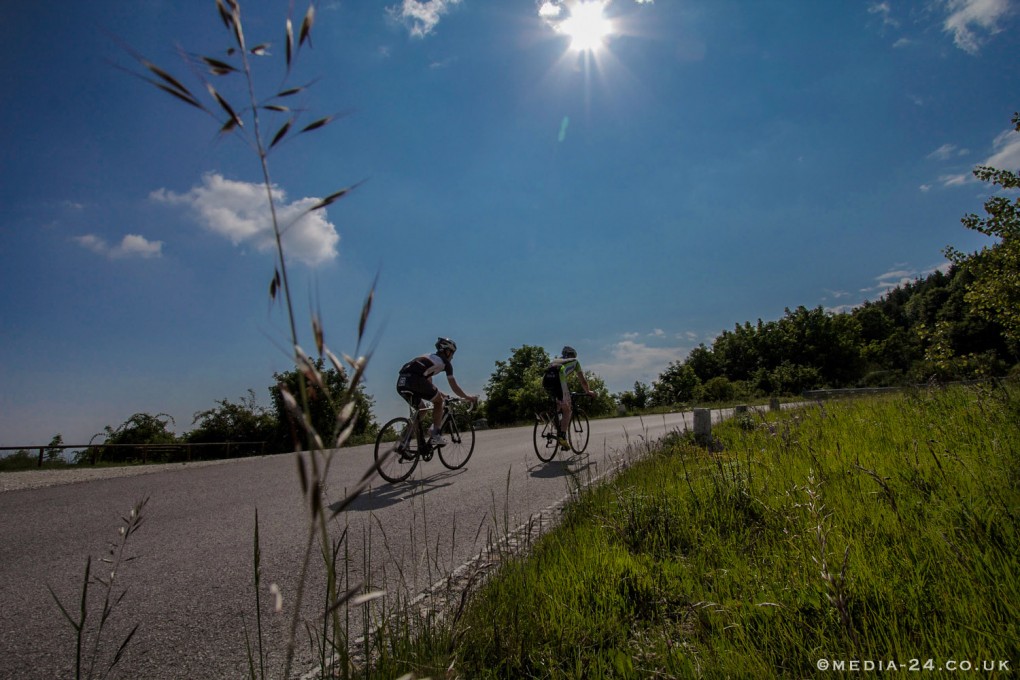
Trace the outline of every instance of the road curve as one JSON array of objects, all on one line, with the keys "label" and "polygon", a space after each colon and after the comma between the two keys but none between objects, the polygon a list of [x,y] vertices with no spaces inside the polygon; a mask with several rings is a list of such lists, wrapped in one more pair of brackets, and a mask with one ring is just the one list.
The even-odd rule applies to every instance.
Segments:
[{"label": "road curve", "polygon": [[[247,677],[244,631],[254,627],[253,538],[256,510],[259,518],[265,636],[270,652],[271,677],[279,677],[289,615],[271,613],[270,583],[279,585],[286,612],[291,611],[307,535],[307,516],[302,505],[295,454],[282,454],[207,465],[172,465],[155,472],[72,483],[69,471],[50,471],[61,484],[0,492],[0,572],[4,599],[0,611],[0,678],[45,679],[74,676],[74,633],[53,602],[48,585],[74,614],[78,608],[86,559],[91,554],[95,576],[108,545],[116,540],[121,519],[139,499],[148,498],[142,529],[129,540],[127,553],[139,558],[123,566],[115,582],[128,590],[108,626],[107,638],[114,647],[137,622],[138,631],[111,677],[197,680]],[[371,588],[414,593],[426,588],[479,553],[490,539],[564,499],[573,475],[592,480],[614,468],[628,447],[639,447],[669,431],[693,426],[690,412],[592,421],[588,453],[581,457],[559,455],[551,464],[538,461],[531,444],[532,428],[478,431],[474,453],[465,469],[449,472],[437,459],[421,464],[409,481],[394,486],[378,479],[330,528],[335,541],[347,532],[343,550],[351,583],[364,579]],[[360,446],[336,451],[323,496],[325,504],[336,504],[372,464],[372,446]],[[302,614],[312,620],[322,611],[323,583],[321,561],[313,560]],[[299,639],[295,669],[298,674],[315,666],[304,632]],[[12,487],[16,475],[40,473],[2,473],[0,488]],[[357,610],[351,610],[352,636],[362,628]],[[716,421],[728,413],[712,412]]]}]

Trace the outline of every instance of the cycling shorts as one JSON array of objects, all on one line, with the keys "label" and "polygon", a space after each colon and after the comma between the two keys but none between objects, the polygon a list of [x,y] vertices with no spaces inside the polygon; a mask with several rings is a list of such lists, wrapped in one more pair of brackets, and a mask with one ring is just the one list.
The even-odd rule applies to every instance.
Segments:
[{"label": "cycling shorts", "polygon": [[402,392],[411,392],[413,397],[431,402],[439,392],[438,388],[434,385],[432,381],[420,374],[416,374],[400,373],[396,385],[396,389],[401,396],[407,398]]},{"label": "cycling shorts", "polygon": [[564,401],[565,397],[569,399],[569,392],[566,392],[564,388],[565,386],[558,369],[551,369],[546,371],[543,377],[543,386],[547,393],[558,401]]}]

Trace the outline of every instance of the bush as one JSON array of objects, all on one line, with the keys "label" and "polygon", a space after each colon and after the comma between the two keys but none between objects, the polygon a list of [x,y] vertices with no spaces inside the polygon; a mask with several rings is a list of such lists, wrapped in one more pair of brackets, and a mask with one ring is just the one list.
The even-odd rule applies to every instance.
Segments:
[{"label": "bush", "polygon": [[703,399],[708,402],[728,402],[734,400],[736,393],[736,389],[733,383],[727,378],[723,376],[718,376],[707,381],[703,386]]}]

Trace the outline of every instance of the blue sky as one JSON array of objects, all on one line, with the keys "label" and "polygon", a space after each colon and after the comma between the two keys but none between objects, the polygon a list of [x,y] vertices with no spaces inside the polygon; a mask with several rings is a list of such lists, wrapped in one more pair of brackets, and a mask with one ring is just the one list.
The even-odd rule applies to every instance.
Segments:
[{"label": "blue sky", "polygon": [[[989,189],[969,176],[979,163],[1020,168],[1020,136],[1009,130],[1020,87],[1018,0],[966,0],[817,2],[813,0],[613,0],[600,3],[599,36],[570,33],[585,9],[579,3],[526,0],[334,1],[318,2],[311,46],[303,46],[288,84],[310,86],[292,102],[308,110],[300,122],[338,113],[331,126],[281,142],[268,159],[281,211],[292,215],[335,190],[365,180],[351,195],[293,226],[286,239],[302,345],[311,348],[309,315],[320,309],[329,347],[352,355],[361,302],[378,275],[368,334],[375,349],[366,380],[380,419],[402,412],[392,387],[398,367],[444,334],[458,341],[457,378],[472,393],[481,392],[495,365],[524,343],[555,352],[567,342],[617,392],[655,379],[667,364],[739,322],[780,318],[787,306],[846,309],[944,265],[943,246],[974,250],[983,242],[959,223],[964,213],[979,212]],[[84,3],[2,3],[0,67],[5,104],[0,111],[0,445],[40,445],[57,433],[77,444],[139,412],[168,414],[186,432],[196,412],[253,390],[265,406],[273,373],[289,368],[287,317],[267,296],[274,263],[258,158],[239,138],[217,136],[217,122],[125,72],[140,71],[126,47],[174,73],[197,92],[206,76],[231,99],[241,94],[226,81],[190,71],[177,49],[222,58],[229,42],[212,0],[100,0]],[[249,44],[270,42],[270,56],[254,61],[261,97],[280,86],[287,1],[251,0],[242,6]],[[307,5],[296,5],[292,16],[298,25]]]}]

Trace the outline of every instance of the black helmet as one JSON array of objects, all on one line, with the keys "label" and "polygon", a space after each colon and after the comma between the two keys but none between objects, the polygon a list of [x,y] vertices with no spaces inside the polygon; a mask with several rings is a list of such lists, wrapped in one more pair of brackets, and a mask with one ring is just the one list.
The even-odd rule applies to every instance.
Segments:
[{"label": "black helmet", "polygon": [[457,348],[456,343],[452,340],[448,338],[439,337],[435,345],[437,351],[442,351],[447,350],[451,352],[456,352]]},{"label": "black helmet", "polygon": [[561,352],[561,358],[576,358],[577,354],[576,350],[570,346],[564,346]]}]

